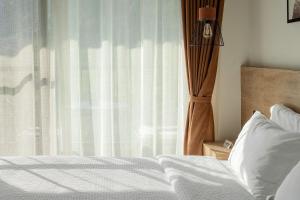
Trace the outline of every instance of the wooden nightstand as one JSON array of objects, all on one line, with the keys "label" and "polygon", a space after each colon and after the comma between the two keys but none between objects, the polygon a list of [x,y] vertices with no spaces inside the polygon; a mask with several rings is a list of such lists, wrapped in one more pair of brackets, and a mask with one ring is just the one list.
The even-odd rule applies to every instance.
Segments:
[{"label": "wooden nightstand", "polygon": [[204,156],[209,156],[214,157],[220,160],[228,160],[228,159],[231,149],[226,149],[228,148],[223,147],[223,142],[215,142],[213,143],[204,143],[203,146],[203,152]]}]

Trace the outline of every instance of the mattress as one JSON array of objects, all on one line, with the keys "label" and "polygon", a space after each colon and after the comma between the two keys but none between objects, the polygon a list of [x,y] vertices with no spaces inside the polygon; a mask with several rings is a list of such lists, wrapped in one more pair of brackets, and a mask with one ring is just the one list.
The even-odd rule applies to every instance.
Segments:
[{"label": "mattress", "polygon": [[247,190],[235,177],[236,177],[225,163],[212,158],[204,157],[161,156],[154,158],[111,158],[89,157],[44,157],[4,157],[0,158],[0,200],[105,200],[128,200],[190,200],[194,199],[205,200],[254,200]]}]

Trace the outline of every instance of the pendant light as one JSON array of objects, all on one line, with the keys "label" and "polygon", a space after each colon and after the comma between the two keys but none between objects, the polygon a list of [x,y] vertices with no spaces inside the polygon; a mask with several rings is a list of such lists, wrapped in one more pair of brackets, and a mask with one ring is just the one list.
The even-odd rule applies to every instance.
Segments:
[{"label": "pendant light", "polygon": [[192,33],[190,44],[193,47],[213,45],[218,46],[224,46],[224,42],[222,36],[220,25],[218,24],[217,17],[217,9],[213,7],[205,6],[207,7],[202,7],[198,9],[198,18],[194,26],[194,29]]}]

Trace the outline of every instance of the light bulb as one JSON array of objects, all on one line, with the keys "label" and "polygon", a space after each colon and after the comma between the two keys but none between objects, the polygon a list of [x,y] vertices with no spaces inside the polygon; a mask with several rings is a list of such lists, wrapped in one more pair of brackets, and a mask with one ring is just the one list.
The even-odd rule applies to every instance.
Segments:
[{"label": "light bulb", "polygon": [[213,35],[213,33],[211,25],[209,23],[205,23],[203,31],[203,37],[206,39],[210,39]]}]

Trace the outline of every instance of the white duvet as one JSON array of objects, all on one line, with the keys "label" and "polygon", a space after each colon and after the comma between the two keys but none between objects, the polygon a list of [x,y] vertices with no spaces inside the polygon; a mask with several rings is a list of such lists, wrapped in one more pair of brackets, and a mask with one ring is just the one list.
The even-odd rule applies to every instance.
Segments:
[{"label": "white duvet", "polygon": [[199,157],[160,156],[156,158],[110,158],[88,157],[4,157],[0,158],[0,200],[105,200],[216,200],[254,200],[246,189],[242,186],[224,163],[212,158]]},{"label": "white duvet", "polygon": [[185,200],[254,200],[253,196],[248,191],[238,180],[237,176],[233,174],[230,168],[225,161],[221,161],[208,157],[186,157],[164,156],[158,160],[164,169],[169,181],[180,199]]}]

